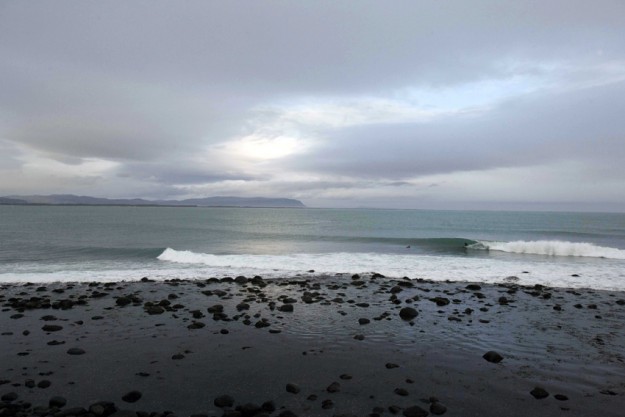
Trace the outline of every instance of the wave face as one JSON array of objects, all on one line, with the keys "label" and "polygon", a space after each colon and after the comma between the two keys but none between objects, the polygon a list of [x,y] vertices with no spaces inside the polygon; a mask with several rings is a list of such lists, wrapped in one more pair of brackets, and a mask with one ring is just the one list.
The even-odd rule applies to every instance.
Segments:
[{"label": "wave face", "polygon": [[550,240],[541,240],[539,241],[523,241],[501,242],[480,242],[467,246],[471,249],[480,250],[492,250],[510,253],[570,257],[589,257],[596,258],[625,259],[625,250],[607,247],[598,246],[591,243],[584,243]]}]

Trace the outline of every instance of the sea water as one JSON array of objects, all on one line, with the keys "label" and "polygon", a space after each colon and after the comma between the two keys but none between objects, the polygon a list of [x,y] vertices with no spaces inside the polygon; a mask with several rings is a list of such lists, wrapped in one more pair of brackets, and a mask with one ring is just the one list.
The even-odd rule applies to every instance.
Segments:
[{"label": "sea water", "polygon": [[197,208],[181,207],[13,206],[0,206],[0,282],[103,281],[136,280],[146,277],[159,280],[172,278],[195,279],[243,275],[281,278],[297,276],[376,273],[398,278],[487,282],[515,282],[521,284],[625,290],[625,213],[591,213],[324,209]]}]

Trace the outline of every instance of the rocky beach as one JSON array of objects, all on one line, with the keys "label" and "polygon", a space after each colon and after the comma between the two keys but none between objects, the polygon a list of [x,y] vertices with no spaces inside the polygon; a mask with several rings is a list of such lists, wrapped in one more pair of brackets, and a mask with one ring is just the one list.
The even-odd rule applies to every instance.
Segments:
[{"label": "rocky beach", "polygon": [[379,274],[318,276],[311,274],[279,279],[241,277],[199,280],[137,281],[97,283],[2,284],[0,295],[0,416],[284,416],[541,416],[621,416],[625,405],[625,293],[518,285],[513,277],[501,284],[392,279]]}]

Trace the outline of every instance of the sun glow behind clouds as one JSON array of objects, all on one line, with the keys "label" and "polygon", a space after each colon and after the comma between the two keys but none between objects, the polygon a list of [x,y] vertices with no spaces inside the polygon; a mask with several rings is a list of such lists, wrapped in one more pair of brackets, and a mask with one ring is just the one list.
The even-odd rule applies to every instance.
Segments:
[{"label": "sun glow behind clouds", "polygon": [[309,145],[302,140],[290,136],[282,135],[274,137],[264,137],[253,134],[231,142],[227,143],[224,147],[226,151],[242,158],[256,160],[270,160],[283,158],[290,155],[304,151]]}]

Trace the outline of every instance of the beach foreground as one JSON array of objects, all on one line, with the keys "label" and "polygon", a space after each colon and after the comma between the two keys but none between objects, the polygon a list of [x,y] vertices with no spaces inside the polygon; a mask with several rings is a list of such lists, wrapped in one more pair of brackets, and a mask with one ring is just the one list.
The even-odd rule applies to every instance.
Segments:
[{"label": "beach foreground", "polygon": [[389,279],[375,274],[364,276],[345,275],[266,280],[245,278],[155,282],[146,278],[137,282],[29,285],[1,285],[0,415],[86,415],[103,416],[184,415],[279,416],[387,415],[512,416],[621,416],[625,407],[625,293],[603,291],[519,286],[513,282],[496,285]]}]

